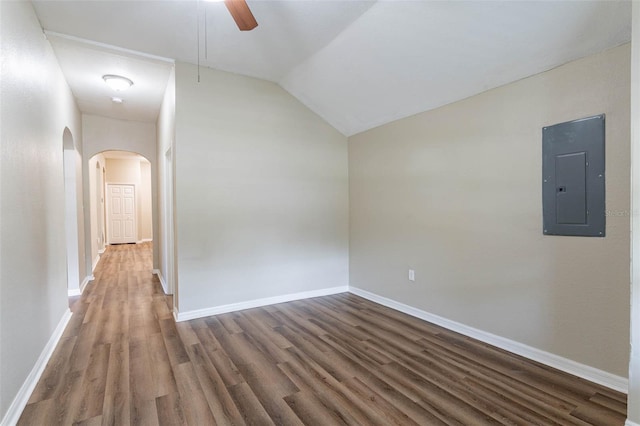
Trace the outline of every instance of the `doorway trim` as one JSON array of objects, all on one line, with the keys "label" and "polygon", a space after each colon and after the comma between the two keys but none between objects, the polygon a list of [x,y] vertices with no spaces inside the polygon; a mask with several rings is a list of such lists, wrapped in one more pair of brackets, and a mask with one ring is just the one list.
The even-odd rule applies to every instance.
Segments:
[{"label": "doorway trim", "polygon": [[68,296],[76,296],[81,294],[88,281],[87,278],[80,283],[80,263],[78,222],[78,191],[77,162],[78,154],[75,144],[74,138],[69,128],[65,127],[63,134],[63,165],[64,187],[65,219],[66,258],[67,274],[67,288]]},{"label": "doorway trim", "polygon": [[164,232],[163,253],[166,264],[165,290],[166,294],[170,294],[174,295],[174,309],[176,305],[175,288],[175,253],[174,246],[175,242],[174,233],[174,215],[173,208],[174,204],[173,183],[173,152],[171,146],[164,152],[164,183],[163,211],[164,215],[163,232]]}]

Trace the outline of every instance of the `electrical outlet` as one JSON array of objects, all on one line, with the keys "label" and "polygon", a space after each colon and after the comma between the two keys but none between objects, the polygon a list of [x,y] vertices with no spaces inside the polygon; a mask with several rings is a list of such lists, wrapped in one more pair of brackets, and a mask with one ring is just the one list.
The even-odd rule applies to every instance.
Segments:
[{"label": "electrical outlet", "polygon": [[413,269],[409,269],[408,273],[408,277],[409,281],[415,282],[415,271]]}]

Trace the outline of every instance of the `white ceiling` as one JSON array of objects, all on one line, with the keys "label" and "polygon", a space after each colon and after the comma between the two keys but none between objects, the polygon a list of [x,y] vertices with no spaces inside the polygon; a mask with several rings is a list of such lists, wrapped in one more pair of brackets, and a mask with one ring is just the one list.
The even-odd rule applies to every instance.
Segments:
[{"label": "white ceiling", "polygon": [[[63,72],[82,112],[127,120],[150,122],[156,122],[173,62],[161,59],[144,56],[124,50],[72,38],[47,31],[46,35],[53,47]],[[116,92],[106,85],[101,77],[106,74],[112,74],[126,76],[134,82],[133,86],[123,92]],[[112,102],[112,97],[119,97],[124,101],[120,104]]]},{"label": "white ceiling", "polygon": [[[198,25],[200,29],[200,61],[202,65],[277,82],[345,135],[351,135],[399,118],[437,107],[629,41],[631,29],[631,1],[387,1],[373,2],[338,0],[295,1],[247,1],[260,25],[252,32],[239,32],[223,3],[175,0],[168,1],[34,1],[37,14],[45,30],[93,41],[86,43],[49,35],[64,72],[83,112],[144,121],[155,121],[169,69],[168,63],[151,55],[193,63],[198,61]],[[108,73],[125,74],[136,83],[123,105],[110,104],[101,76]],[[143,52],[144,56],[137,56],[120,48]],[[99,44],[118,46],[114,50]]]}]

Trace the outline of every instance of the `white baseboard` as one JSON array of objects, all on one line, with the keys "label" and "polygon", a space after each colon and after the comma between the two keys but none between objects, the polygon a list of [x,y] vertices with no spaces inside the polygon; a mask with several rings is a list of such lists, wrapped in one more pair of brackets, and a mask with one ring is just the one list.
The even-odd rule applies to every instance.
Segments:
[{"label": "white baseboard", "polygon": [[350,291],[348,286],[335,287],[311,291],[290,294],[259,299],[202,309],[183,312],[175,311],[174,316],[177,322],[226,313],[248,309],[297,300],[330,295]]},{"label": "white baseboard", "polygon": [[153,269],[152,273],[158,276],[160,282],[163,289],[164,293],[168,295],[169,294],[167,285],[161,272],[159,269]]},{"label": "white baseboard", "polygon": [[152,239],[142,239],[138,241],[137,240],[137,244],[143,243],[146,242],[151,242],[154,240]]},{"label": "white baseboard", "polygon": [[82,295],[87,284],[96,278],[92,275],[90,275],[85,277],[79,288],[75,289],[68,289],[68,297],[78,296]]},{"label": "white baseboard", "polygon": [[625,423],[625,426],[640,426],[640,423],[637,423],[627,419]]},{"label": "white baseboard", "polygon": [[50,358],[64,332],[65,328],[72,316],[71,311],[67,308],[44,348],[34,366],[16,395],[0,424],[3,425],[15,425],[18,421]]},{"label": "white baseboard", "polygon": [[92,272],[95,271],[95,267],[96,268],[98,263],[100,259],[100,254],[98,254],[94,259],[92,263]]},{"label": "white baseboard", "polygon": [[106,246],[105,248],[101,248],[103,249],[98,250],[98,254],[100,255],[103,254],[106,250]]},{"label": "white baseboard", "polygon": [[94,275],[88,275],[90,276],[86,276],[80,286],[80,293],[81,295],[84,291],[86,287],[89,282],[94,280],[95,279]]},{"label": "white baseboard", "polygon": [[519,355],[607,387],[624,393],[628,393],[628,379],[577,362],[515,341],[480,330],[427,312],[379,295],[354,287],[350,286],[348,291],[369,300],[432,323]]}]

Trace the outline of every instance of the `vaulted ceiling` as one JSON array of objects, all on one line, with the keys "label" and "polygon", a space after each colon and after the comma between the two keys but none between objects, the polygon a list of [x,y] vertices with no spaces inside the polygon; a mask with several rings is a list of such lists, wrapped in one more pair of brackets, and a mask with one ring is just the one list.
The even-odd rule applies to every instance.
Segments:
[{"label": "vaulted ceiling", "polygon": [[[447,104],[629,41],[631,34],[631,1],[377,1],[323,0],[247,1],[260,26],[249,32],[239,32],[223,3],[186,0],[169,1],[33,1],[35,10],[57,55],[64,73],[83,112],[139,121],[155,121],[173,60],[192,63],[276,82],[344,134],[351,135],[388,122]],[[113,105],[100,77],[110,74],[125,74],[136,83],[123,104]]]}]

